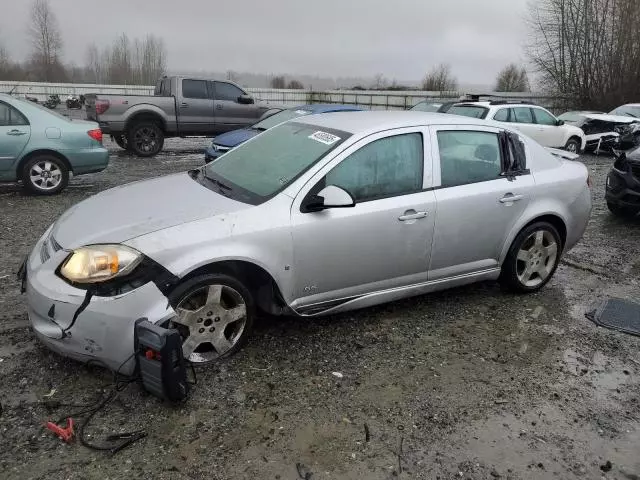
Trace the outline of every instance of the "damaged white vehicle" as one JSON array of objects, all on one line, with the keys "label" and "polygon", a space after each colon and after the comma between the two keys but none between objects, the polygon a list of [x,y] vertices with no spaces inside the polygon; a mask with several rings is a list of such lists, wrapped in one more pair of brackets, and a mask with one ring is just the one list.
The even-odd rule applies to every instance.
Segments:
[{"label": "damaged white vehicle", "polygon": [[501,124],[459,116],[413,112],[353,112],[309,116],[274,127],[198,170],[133,183],[100,193],[67,210],[42,236],[27,259],[23,276],[30,320],[37,337],[52,350],[81,361],[95,360],[126,373],[133,370],[134,321],[140,317],[180,330],[184,354],[191,362],[206,363],[237,351],[245,340],[258,313],[312,316],[341,312],[482,280],[500,280],[508,289],[531,293],[543,287],[554,273],[562,254],[574,246],[585,230],[592,206],[586,166],[554,157],[534,141]]}]

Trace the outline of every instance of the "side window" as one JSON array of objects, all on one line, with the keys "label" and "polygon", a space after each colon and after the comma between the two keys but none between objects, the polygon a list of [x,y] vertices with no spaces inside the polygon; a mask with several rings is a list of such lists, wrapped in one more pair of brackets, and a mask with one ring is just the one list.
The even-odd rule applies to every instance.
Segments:
[{"label": "side window", "polygon": [[421,133],[410,133],[376,140],[363,147],[345,159],[325,176],[325,184],[338,186],[348,191],[354,198],[356,202],[360,202],[380,198],[408,194],[422,190],[423,174],[423,142]]},{"label": "side window", "polygon": [[536,108],[532,109],[534,113],[537,124],[544,125],[557,126],[557,120],[550,114],[544,110]]},{"label": "side window", "polygon": [[215,96],[216,100],[221,100],[237,102],[238,97],[246,94],[243,91],[234,85],[224,82],[219,82],[215,81]]},{"label": "side window", "polygon": [[498,134],[489,132],[477,131],[465,131],[453,130],[451,131],[438,131],[437,136],[440,156],[441,176],[441,187],[450,187],[498,179],[502,171],[502,167]]},{"label": "side window", "polygon": [[494,116],[494,120],[497,121],[504,122],[508,122],[509,120],[509,109],[505,108],[504,109],[498,110],[498,111]]},{"label": "side window", "polygon": [[7,104],[0,102],[0,126],[21,126],[29,124],[26,118],[18,111],[14,108]]},{"label": "side window", "polygon": [[183,79],[182,82],[182,91],[183,97],[187,98],[200,99],[208,99],[209,97],[207,91],[207,82],[203,80],[195,80]]},{"label": "side window", "polygon": [[[512,113],[515,118],[515,123],[522,123],[531,124],[535,123],[533,117],[532,113],[531,108],[527,107],[516,107],[512,109]],[[513,122],[513,117],[512,120]]]}]

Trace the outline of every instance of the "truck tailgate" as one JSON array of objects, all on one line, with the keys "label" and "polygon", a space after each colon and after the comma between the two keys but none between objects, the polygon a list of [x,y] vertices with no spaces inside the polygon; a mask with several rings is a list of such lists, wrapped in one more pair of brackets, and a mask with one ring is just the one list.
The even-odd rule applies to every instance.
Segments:
[{"label": "truck tailgate", "polygon": [[97,114],[95,108],[96,98],[96,94],[87,94],[85,97],[85,103],[86,115],[87,119],[93,121],[98,122]]}]

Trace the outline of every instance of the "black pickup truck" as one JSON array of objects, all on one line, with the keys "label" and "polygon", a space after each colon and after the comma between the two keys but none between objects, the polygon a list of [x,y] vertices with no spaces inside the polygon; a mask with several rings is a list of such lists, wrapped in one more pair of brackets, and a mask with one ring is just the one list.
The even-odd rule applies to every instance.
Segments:
[{"label": "black pickup truck", "polygon": [[86,96],[87,119],[98,122],[104,134],[110,134],[119,145],[142,157],[154,156],[162,150],[165,138],[172,137],[203,136],[214,136],[220,133],[254,124],[270,107],[265,104],[258,103],[240,87],[232,82],[177,76],[165,76],[159,80],[153,95],[142,96],[136,95],[90,94]]}]

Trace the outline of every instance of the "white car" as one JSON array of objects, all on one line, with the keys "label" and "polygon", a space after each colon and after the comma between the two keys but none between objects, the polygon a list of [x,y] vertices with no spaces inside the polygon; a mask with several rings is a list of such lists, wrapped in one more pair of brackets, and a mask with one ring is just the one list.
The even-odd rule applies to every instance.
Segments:
[{"label": "white car", "polygon": [[586,144],[586,138],[584,133],[580,128],[567,124],[557,118],[547,110],[534,104],[519,103],[515,104],[502,101],[480,101],[478,102],[464,102],[452,106],[447,113],[482,119],[492,120],[503,123],[507,123],[544,146],[552,148],[561,148],[573,153],[579,153],[585,150]]}]

